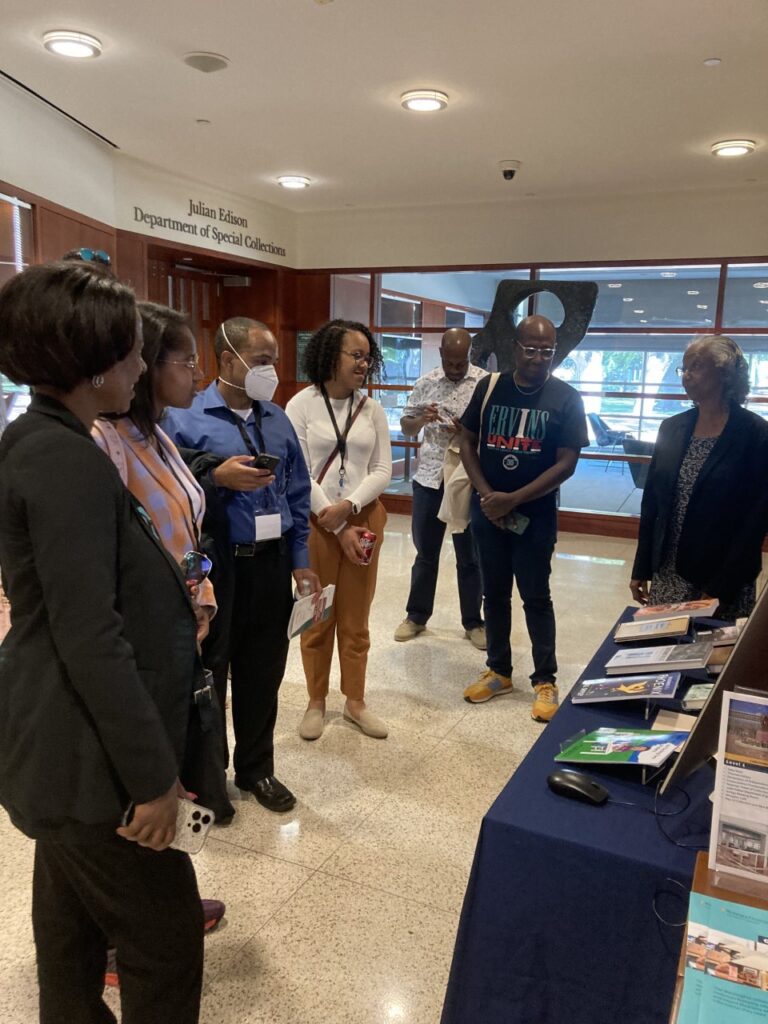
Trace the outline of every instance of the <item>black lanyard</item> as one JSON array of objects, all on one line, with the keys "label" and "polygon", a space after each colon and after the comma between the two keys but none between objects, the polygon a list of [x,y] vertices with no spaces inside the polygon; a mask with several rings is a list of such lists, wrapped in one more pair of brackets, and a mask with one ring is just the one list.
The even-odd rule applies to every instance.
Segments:
[{"label": "black lanyard", "polygon": [[266,451],[264,437],[261,428],[262,413],[260,405],[254,401],[252,408],[254,419],[254,429],[257,435],[258,441],[260,446],[260,450],[256,449],[247,431],[243,418],[233,411],[232,412],[236,425],[240,433],[249,454],[254,457]]},{"label": "black lanyard", "polygon": [[321,392],[337,438],[337,447],[340,459],[339,477],[341,485],[346,472],[345,467],[345,462],[347,446],[347,438],[351,428],[353,414],[354,392],[350,395],[349,402],[349,406],[344,433],[340,432],[338,425],[331,403],[324,386],[321,386]]},{"label": "black lanyard", "polygon": [[[243,418],[232,412],[236,424],[248,452],[254,458],[267,451],[264,436],[261,428],[262,418],[262,410],[260,404],[254,401],[252,409],[254,416],[254,428],[260,447],[260,451],[255,447],[247,431]],[[283,484],[281,488],[276,489],[277,496],[285,495],[291,479],[291,465],[284,462],[282,473]],[[272,484],[265,490],[271,490],[276,485]]]}]

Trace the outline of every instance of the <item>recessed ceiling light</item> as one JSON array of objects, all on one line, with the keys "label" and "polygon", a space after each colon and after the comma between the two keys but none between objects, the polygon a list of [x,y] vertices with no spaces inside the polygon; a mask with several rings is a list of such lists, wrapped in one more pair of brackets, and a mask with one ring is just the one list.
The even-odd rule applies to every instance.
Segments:
[{"label": "recessed ceiling light", "polygon": [[283,187],[287,189],[292,189],[296,190],[308,188],[311,182],[308,177],[296,175],[284,175],[277,178],[278,183]]},{"label": "recessed ceiling light", "polygon": [[642,314],[646,311],[643,309],[635,309],[632,311],[636,314]]},{"label": "recessed ceiling light", "polygon": [[622,283],[608,283],[608,288],[613,289],[618,289],[622,287]]},{"label": "recessed ceiling light", "polygon": [[677,272],[667,271],[665,272],[660,272],[660,277],[665,278],[674,278],[677,276]]},{"label": "recessed ceiling light", "polygon": [[767,305],[768,305],[768,300],[759,300],[760,304]]},{"label": "recessed ceiling light", "polygon": [[215,53],[202,51],[198,51],[185,54],[183,59],[184,63],[196,70],[206,73],[211,73],[226,69],[230,63],[229,58],[223,55]]},{"label": "recessed ceiling light", "polygon": [[714,67],[719,66],[722,62],[720,58],[716,57],[711,57],[704,59],[703,64],[708,67]]},{"label": "recessed ceiling light", "polygon": [[696,308],[699,309],[704,310],[708,309],[708,305],[706,304],[697,304]]},{"label": "recessed ceiling light", "polygon": [[688,290],[686,295],[692,296],[696,296],[700,294],[700,290]]},{"label": "recessed ceiling light", "polygon": [[768,281],[759,281],[753,283],[753,288],[760,289],[768,289]]},{"label": "recessed ceiling light", "polygon": [[736,157],[746,155],[754,151],[756,147],[755,141],[750,140],[726,140],[712,144],[711,151],[714,155],[722,157]]},{"label": "recessed ceiling light", "polygon": [[634,297],[625,297],[621,300],[625,303],[629,303],[634,301]]},{"label": "recessed ceiling light", "polygon": [[55,30],[44,33],[43,42],[46,49],[55,54],[67,57],[80,59],[98,57],[102,51],[102,44],[96,37],[82,32],[63,30]]},{"label": "recessed ceiling light", "polygon": [[648,320],[646,319],[641,319],[639,322],[643,324],[647,324],[648,322]]},{"label": "recessed ceiling light", "polygon": [[419,112],[432,112],[444,109],[448,106],[448,95],[440,91],[428,89],[411,90],[402,94],[400,98],[401,105],[407,110]]}]

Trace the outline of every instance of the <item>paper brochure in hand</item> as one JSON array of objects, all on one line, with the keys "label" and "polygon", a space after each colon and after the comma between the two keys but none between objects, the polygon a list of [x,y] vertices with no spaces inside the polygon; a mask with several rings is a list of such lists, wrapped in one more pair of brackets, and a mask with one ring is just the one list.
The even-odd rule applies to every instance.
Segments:
[{"label": "paper brochure in hand", "polygon": [[292,639],[326,619],[330,616],[335,593],[335,585],[329,584],[318,594],[300,598],[295,602],[288,627],[288,638]]}]

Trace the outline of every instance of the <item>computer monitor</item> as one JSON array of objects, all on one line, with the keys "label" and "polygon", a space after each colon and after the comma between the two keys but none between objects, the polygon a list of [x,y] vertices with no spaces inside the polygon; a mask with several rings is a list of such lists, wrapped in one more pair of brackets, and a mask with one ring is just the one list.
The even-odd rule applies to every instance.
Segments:
[{"label": "computer monitor", "polygon": [[762,591],[734,647],[681,751],[661,786],[660,793],[665,793],[670,786],[683,780],[717,752],[723,692],[740,687],[768,693],[768,585]]}]

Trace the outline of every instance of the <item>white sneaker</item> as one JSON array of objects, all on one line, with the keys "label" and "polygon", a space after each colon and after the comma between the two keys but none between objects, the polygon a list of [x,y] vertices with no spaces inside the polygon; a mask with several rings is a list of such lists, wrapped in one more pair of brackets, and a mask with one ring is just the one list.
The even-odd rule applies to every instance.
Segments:
[{"label": "white sneaker", "polygon": [[483,651],[487,649],[486,634],[484,626],[479,626],[465,631],[465,637],[470,640],[474,647]]},{"label": "white sneaker", "polygon": [[412,639],[425,630],[425,626],[414,622],[407,618],[399,624],[394,633],[394,640],[402,642]]}]

